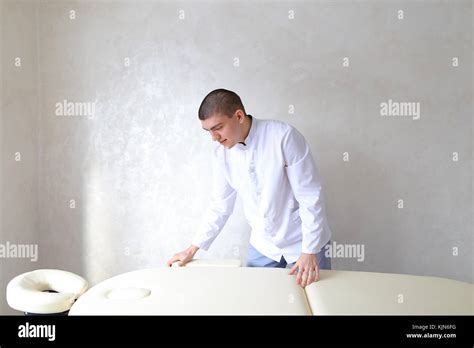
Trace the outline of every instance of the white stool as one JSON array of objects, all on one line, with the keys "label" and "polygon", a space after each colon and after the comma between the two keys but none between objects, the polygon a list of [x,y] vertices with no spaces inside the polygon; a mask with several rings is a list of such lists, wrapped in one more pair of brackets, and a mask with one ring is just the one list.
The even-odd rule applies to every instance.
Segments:
[{"label": "white stool", "polygon": [[41,269],[21,274],[12,279],[7,286],[6,296],[8,305],[12,308],[23,312],[27,315],[33,315],[58,314],[67,315],[69,310],[78,297],[82,295],[88,288],[88,284],[86,280],[76,274],[66,271],[50,269]]}]

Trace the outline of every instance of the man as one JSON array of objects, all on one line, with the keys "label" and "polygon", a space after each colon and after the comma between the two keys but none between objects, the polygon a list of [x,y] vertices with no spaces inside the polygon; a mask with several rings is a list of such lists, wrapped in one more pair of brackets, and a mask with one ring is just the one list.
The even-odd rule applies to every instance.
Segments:
[{"label": "man", "polygon": [[174,255],[167,263],[169,267],[176,261],[180,267],[191,261],[198,249],[207,250],[224,226],[233,211],[237,193],[242,197],[246,219],[252,228],[247,263],[248,267],[291,267],[290,276],[297,272],[296,283],[304,287],[319,279],[319,269],[331,269],[330,259],[324,255],[326,245],[330,242],[331,232],[326,220],[320,180],[309,148],[303,136],[292,126],[284,122],[273,120],[259,120],[247,114],[239,96],[234,92],[223,89],[218,89],[209,93],[203,100],[199,109],[199,116],[203,129],[210,132],[213,140],[218,142],[212,156],[214,184],[211,203],[206,215],[191,244],[187,249]]}]

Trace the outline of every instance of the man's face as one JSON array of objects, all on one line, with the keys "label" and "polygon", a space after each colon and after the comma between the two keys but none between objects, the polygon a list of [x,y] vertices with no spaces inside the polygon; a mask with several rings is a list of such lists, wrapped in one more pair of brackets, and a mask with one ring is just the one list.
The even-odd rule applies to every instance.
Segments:
[{"label": "man's face", "polygon": [[203,129],[210,132],[213,141],[217,141],[223,146],[229,149],[233,147],[237,143],[242,140],[241,138],[243,125],[244,115],[243,111],[237,110],[231,118],[225,115],[217,114],[213,115],[207,119],[201,122]]}]

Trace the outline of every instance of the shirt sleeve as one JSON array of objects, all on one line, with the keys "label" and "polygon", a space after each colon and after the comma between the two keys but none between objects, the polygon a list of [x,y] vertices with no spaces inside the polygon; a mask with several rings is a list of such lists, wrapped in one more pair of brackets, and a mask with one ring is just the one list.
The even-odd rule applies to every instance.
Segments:
[{"label": "shirt sleeve", "polygon": [[318,172],[308,145],[302,134],[292,127],[285,134],[282,144],[285,161],[285,167],[288,179],[296,199],[299,204],[299,212],[302,222],[302,253],[315,254],[320,252],[326,241],[321,239],[323,232],[323,226],[324,216],[322,198],[322,188]]},{"label": "shirt sleeve", "polygon": [[224,175],[224,172],[215,155],[214,156],[212,161],[213,185],[211,198],[211,202],[197,231],[193,239],[192,244],[204,250],[208,250],[212,243],[221,231],[234,209],[237,193],[229,184]]}]

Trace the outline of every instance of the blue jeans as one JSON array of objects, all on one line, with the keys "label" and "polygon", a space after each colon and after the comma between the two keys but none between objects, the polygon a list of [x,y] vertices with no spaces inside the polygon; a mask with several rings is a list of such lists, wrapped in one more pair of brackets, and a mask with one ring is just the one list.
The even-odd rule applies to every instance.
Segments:
[{"label": "blue jeans", "polygon": [[[266,267],[285,268],[288,266],[289,268],[293,267],[295,263],[286,264],[287,263],[283,256],[279,262],[278,262],[263,255],[256,249],[250,244],[248,252],[247,261],[247,267]],[[325,250],[326,245],[330,244],[330,240],[321,250],[320,252],[316,254],[320,270],[321,269],[331,270],[331,259],[325,256]]]}]

